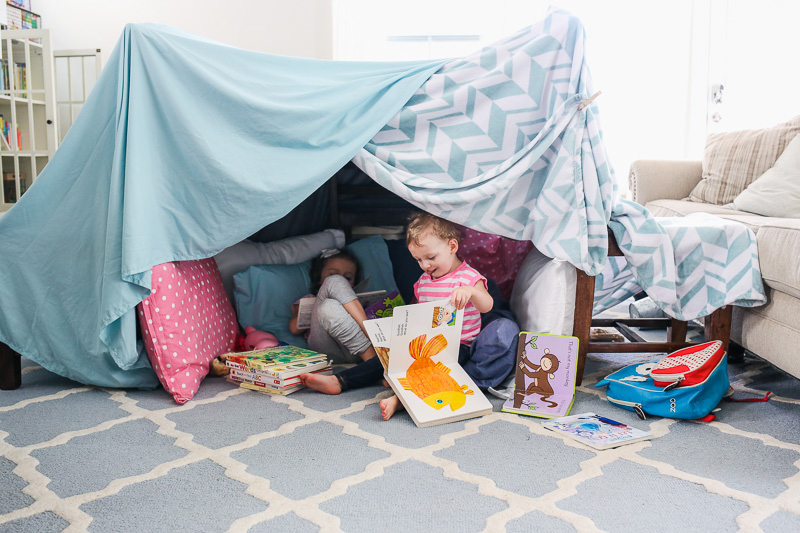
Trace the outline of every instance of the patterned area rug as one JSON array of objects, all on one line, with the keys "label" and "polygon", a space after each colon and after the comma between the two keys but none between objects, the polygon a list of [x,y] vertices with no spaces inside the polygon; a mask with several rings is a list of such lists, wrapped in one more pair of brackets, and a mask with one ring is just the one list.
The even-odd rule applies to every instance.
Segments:
[{"label": "patterned area rug", "polygon": [[61,531],[137,532],[142,531],[428,531],[464,533],[474,531],[670,531],[674,530],[800,532],[800,383],[755,357],[730,367],[731,380],[740,397],[774,391],[767,403],[724,403],[715,423],[699,423],[656,418],[640,421],[631,413],[610,405],[592,384],[619,366],[641,360],[642,356],[592,356],[571,413],[594,411],[655,433],[656,439],[598,452],[542,429],[538,419],[499,412],[502,401],[493,397],[494,412],[487,417],[418,430],[405,412],[382,422],[377,402],[389,392],[379,386],[332,397],[308,391],[274,397],[240,389],[220,378],[207,378],[194,401],[178,407],[164,391],[106,390],[81,386],[24,361],[23,388],[0,392],[0,531],[40,532]]}]

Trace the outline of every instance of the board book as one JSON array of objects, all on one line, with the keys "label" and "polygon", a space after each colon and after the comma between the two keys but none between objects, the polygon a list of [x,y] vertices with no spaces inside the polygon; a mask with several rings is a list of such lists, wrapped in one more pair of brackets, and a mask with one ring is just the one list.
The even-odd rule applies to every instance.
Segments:
[{"label": "board book", "polygon": [[[264,382],[277,386],[283,386],[291,384],[295,384],[300,382],[300,374],[288,377],[278,377],[262,371],[244,368],[236,368],[232,367],[229,374],[241,376],[253,381]],[[331,363],[326,361],[314,368],[309,367],[302,373],[323,373],[332,369]]]},{"label": "board book", "polygon": [[[387,294],[387,290],[366,291],[370,281],[369,277],[353,287],[357,298],[365,310],[378,303]],[[300,329],[308,329],[311,325],[311,319],[315,301],[317,296],[308,296],[300,299],[296,304],[298,306],[297,311],[297,327]]]},{"label": "board book", "polygon": [[482,416],[492,411],[492,405],[458,363],[458,359],[463,319],[463,310],[457,310],[447,300],[395,307],[392,318],[379,319],[381,327],[388,341],[381,343],[389,348],[388,365],[386,369],[386,379],[418,427],[425,427]]},{"label": "board book", "polygon": [[288,395],[305,387],[301,384],[280,389],[268,387],[258,384],[244,381],[240,381],[231,375],[231,380],[238,383],[240,387],[245,389],[263,393],[265,394],[282,395]]},{"label": "board book", "polygon": [[263,371],[267,371],[275,367],[289,365],[303,362],[308,363],[316,361],[327,360],[327,355],[310,350],[288,345],[264,349],[242,352],[234,352],[223,354],[220,359],[225,360],[227,366],[233,366],[230,364],[235,363],[243,366],[249,368]]},{"label": "board book", "polygon": [[[300,380],[299,376],[285,380],[277,380],[263,379],[257,373],[253,373],[232,369],[228,377],[229,381],[236,383],[241,387],[265,393],[286,395],[306,387]],[[328,375],[332,374],[332,369],[329,364],[328,366],[313,373]]]},{"label": "board book", "polygon": [[385,378],[388,368],[392,323],[392,317],[381,318],[368,320],[363,322],[364,327],[371,343],[376,352],[383,367]]},{"label": "board book", "polygon": [[599,450],[604,450],[652,438],[650,432],[640,430],[619,422],[591,413],[579,414],[542,421],[542,425],[548,429]]},{"label": "board book", "polygon": [[394,291],[381,297],[371,305],[365,307],[365,313],[368,320],[391,317],[395,308],[406,304],[398,291]]},{"label": "board book", "polygon": [[520,332],[518,343],[514,391],[504,404],[501,410],[505,412],[544,418],[562,417],[568,414],[573,404],[575,393],[578,350],[578,341],[576,337],[524,332]]},{"label": "board book", "polygon": [[259,370],[231,361],[226,361],[226,365],[232,370],[236,370],[248,372],[259,372],[265,377],[282,380],[292,378],[304,373],[313,372],[324,368],[330,366],[330,362],[325,358],[320,360],[308,361],[303,361],[285,364],[278,364],[278,365]]}]

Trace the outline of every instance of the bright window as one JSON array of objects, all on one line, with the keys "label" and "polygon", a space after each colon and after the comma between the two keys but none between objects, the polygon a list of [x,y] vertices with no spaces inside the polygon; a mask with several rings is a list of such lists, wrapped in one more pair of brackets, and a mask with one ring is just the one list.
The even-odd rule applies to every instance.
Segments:
[{"label": "bright window", "polygon": [[[603,91],[597,102],[600,110],[606,145],[622,190],[627,189],[627,171],[631,161],[644,158],[684,158],[686,149],[684,141],[690,72],[686,67],[690,59],[691,4],[682,2],[663,10],[650,2],[630,1],[600,2],[589,0],[569,0],[558,5],[580,18],[587,33],[587,58],[596,90]],[[543,18],[549,3],[523,0],[496,0],[492,1],[460,0],[381,2],[361,0],[334,0],[334,60],[402,60],[459,57],[512,33]]]},{"label": "bright window", "polygon": [[[676,2],[629,0],[564,0],[557,5],[580,18],[587,34],[587,59],[594,81],[594,88],[603,92],[597,100],[607,148],[621,190],[626,192],[628,168],[635,159],[701,159],[707,131],[761,127],[784,121],[800,113],[799,100],[789,96],[797,93],[800,71],[794,67],[798,50],[794,26],[800,18],[800,2],[785,0],[765,0],[757,3],[744,0],[697,0]],[[334,59],[384,61],[460,57],[541,19],[551,3],[532,0],[407,0],[401,1],[333,0]],[[709,104],[712,83],[725,83],[725,107],[719,124],[708,118],[719,109]]]}]

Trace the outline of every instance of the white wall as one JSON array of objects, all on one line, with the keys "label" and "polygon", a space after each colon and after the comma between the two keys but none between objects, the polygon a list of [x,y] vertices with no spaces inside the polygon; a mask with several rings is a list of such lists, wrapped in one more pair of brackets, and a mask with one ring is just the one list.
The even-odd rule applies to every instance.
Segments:
[{"label": "white wall", "polygon": [[50,29],[54,50],[101,48],[104,63],[110,55],[127,23],[153,22],[173,26],[227,44],[246,49],[276,54],[325,59],[331,59],[331,0],[232,0],[220,1],[198,0],[32,0],[32,10],[42,16],[43,27]]}]

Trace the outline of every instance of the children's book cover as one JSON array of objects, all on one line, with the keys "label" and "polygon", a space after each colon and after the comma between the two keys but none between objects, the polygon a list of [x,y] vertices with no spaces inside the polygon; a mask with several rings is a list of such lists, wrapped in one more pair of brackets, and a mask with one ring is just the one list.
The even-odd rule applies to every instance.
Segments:
[{"label": "children's book cover", "polygon": [[365,306],[365,313],[368,319],[375,319],[392,317],[394,308],[405,304],[402,297],[398,291],[394,291],[380,298],[369,306]]},{"label": "children's book cover", "polygon": [[387,376],[387,380],[418,427],[426,427],[485,415],[492,411],[492,405],[458,363],[458,358],[463,319],[463,310],[459,311],[446,300],[398,307],[394,309],[390,342],[390,353]]},{"label": "children's book cover", "polygon": [[266,370],[271,367],[298,362],[307,362],[323,360],[327,359],[327,355],[313,351],[289,345],[264,349],[234,353],[223,354],[221,358],[227,362],[236,363],[253,369],[262,370]]},{"label": "children's book cover", "polygon": [[619,422],[591,413],[585,413],[576,415],[562,417],[541,421],[544,427],[578,441],[598,450],[603,450],[652,438],[650,432],[640,430]]},{"label": "children's book cover", "polygon": [[525,332],[521,332],[519,337],[514,391],[512,396],[503,404],[502,411],[519,414],[544,418],[562,417],[568,414],[573,404],[575,391],[578,350],[578,341],[576,337]]}]

